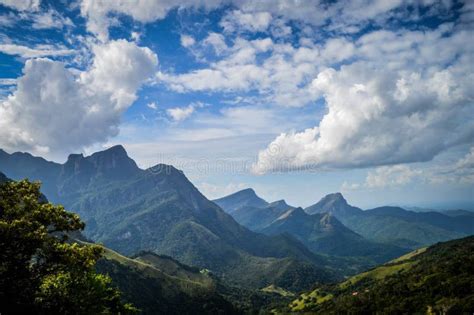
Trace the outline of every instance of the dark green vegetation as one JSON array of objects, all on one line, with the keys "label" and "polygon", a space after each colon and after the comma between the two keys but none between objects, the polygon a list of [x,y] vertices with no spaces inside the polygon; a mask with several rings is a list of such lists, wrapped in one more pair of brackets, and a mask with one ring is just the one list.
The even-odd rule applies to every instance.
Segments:
[{"label": "dark green vegetation", "polygon": [[101,273],[107,274],[113,279],[113,283],[122,291],[125,299],[132,302],[140,309],[142,314],[234,314],[238,313],[237,309],[227,300],[217,292],[218,288],[217,280],[212,277],[202,270],[184,265],[169,257],[157,255],[153,253],[143,253],[133,258],[123,256],[109,249],[105,248],[104,258],[98,261],[96,269]]},{"label": "dark green vegetation", "polygon": [[96,273],[94,269],[95,264],[102,254],[102,250],[99,246],[83,245],[68,241],[67,233],[80,230],[85,226],[76,214],[65,211],[63,207],[47,203],[41,194],[39,184],[22,181],[18,182],[10,181],[0,172],[0,314],[20,313],[25,314],[120,314],[136,313],[136,309],[129,304],[122,303],[119,291],[111,286],[111,279],[107,276]]},{"label": "dark green vegetation", "polygon": [[315,282],[326,282],[335,279],[335,269],[344,264],[313,253],[297,240],[285,235],[272,237],[252,232],[241,226],[218,206],[204,197],[180,171],[171,166],[161,164],[146,170],[140,169],[120,145],[87,157],[71,154],[65,164],[52,163],[28,154],[0,152],[1,170],[14,179],[27,178],[44,181],[44,191],[50,199],[76,211],[86,223],[85,236],[125,255],[133,255],[145,250],[170,256],[186,264],[208,269],[228,282],[251,288],[260,288],[272,284],[292,290],[307,288]]},{"label": "dark green vegetation", "polygon": [[364,211],[356,207],[350,206],[340,193],[327,195],[318,203],[305,209],[308,214],[323,213],[331,213],[347,227],[366,238],[375,241],[389,243],[403,247],[414,248],[433,244],[437,242],[458,238],[474,234],[474,216],[468,215],[451,216],[438,212],[418,212],[410,211],[397,207],[382,207]]},{"label": "dark green vegetation", "polygon": [[218,204],[236,219],[236,221],[254,231],[270,235],[278,235],[287,234],[293,236],[315,253],[322,253],[330,255],[359,258],[359,263],[371,266],[399,256],[408,250],[404,248],[388,244],[383,244],[368,240],[343,225],[335,216],[331,214],[328,205],[339,200],[326,196],[319,204],[321,209],[328,209],[311,215],[301,209],[290,206],[283,200],[268,203],[256,195],[252,189],[247,189],[214,201]]},{"label": "dark green vegetation", "polygon": [[300,311],[321,314],[472,314],[474,310],[474,236],[436,244],[424,250],[419,250],[364,273],[357,275],[337,285],[331,286],[321,286],[292,302],[288,311]]}]

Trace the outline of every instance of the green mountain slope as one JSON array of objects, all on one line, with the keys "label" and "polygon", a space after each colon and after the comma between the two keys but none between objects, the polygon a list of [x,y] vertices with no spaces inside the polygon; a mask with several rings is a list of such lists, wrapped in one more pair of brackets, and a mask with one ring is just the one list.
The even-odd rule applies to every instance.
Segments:
[{"label": "green mountain slope", "polygon": [[316,214],[310,215],[304,212],[302,208],[296,208],[288,211],[264,229],[261,232],[271,235],[275,235],[287,233],[295,237],[308,247],[311,251],[341,256],[356,257],[363,257],[366,259],[371,260],[372,264],[385,262],[406,252],[407,250],[399,247],[373,242],[366,239],[346,227],[333,216],[329,213]]},{"label": "green mountain slope", "polygon": [[279,217],[287,211],[295,208],[285,203],[287,202],[282,200],[270,203],[262,207],[247,206],[239,208],[234,211],[230,213],[235,220],[239,223],[243,225],[251,230],[259,232],[263,230]]},{"label": "green mountain slope", "polygon": [[474,236],[437,244],[427,248],[421,249],[366,272],[355,276],[337,285],[331,286],[321,286],[309,293],[303,295],[289,305],[290,310],[294,312],[300,311],[321,314],[432,314],[472,314],[474,307]]},{"label": "green mountain slope", "polygon": [[208,314],[213,313],[232,314],[238,312],[229,302],[217,292],[217,284],[211,277],[197,269],[183,265],[169,257],[158,256],[152,253],[143,253],[133,259],[121,255],[105,247],[104,258],[97,263],[97,271],[107,274],[113,279],[114,284],[123,292],[125,300],[131,301],[145,314]]},{"label": "green mountain slope", "polygon": [[[117,146],[87,157],[75,154],[70,156],[64,165],[47,162],[57,176],[53,178],[51,174],[43,174],[44,160],[25,155],[30,166],[22,171],[15,167],[15,159],[12,154],[6,164],[0,164],[1,171],[6,166],[6,174],[42,180],[51,192],[55,186],[51,200],[77,212],[86,223],[85,236],[125,255],[133,255],[142,251],[149,251],[170,256],[186,264],[208,269],[227,280],[246,286],[263,287],[272,284],[292,289],[300,289],[315,281],[328,281],[334,278],[334,272],[325,266],[334,263],[325,257],[316,255],[307,249],[299,242],[288,236],[270,237],[252,232],[241,226],[218,206],[204,197],[180,171],[171,166],[161,164],[146,170],[139,169],[133,160],[128,157],[123,147]],[[28,175],[29,169],[36,171]],[[2,160],[9,158],[3,155]]]}]

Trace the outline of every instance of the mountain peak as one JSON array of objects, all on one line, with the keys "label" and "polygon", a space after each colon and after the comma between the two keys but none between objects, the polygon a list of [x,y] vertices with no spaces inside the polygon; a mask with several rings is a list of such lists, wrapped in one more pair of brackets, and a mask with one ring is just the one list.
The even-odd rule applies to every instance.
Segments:
[{"label": "mountain peak", "polygon": [[67,177],[73,174],[77,175],[80,173],[84,182],[88,182],[88,180],[96,176],[103,176],[114,179],[127,178],[136,174],[140,171],[134,160],[129,157],[123,146],[119,145],[115,145],[105,150],[93,153],[92,155],[86,157],[82,154],[70,154],[67,161],[63,166],[62,176]]},{"label": "mountain peak", "polygon": [[84,158],[84,156],[81,152],[80,154],[69,154],[69,155],[67,159],[66,164],[76,162],[74,161],[80,160]]},{"label": "mountain peak", "polygon": [[317,203],[305,209],[308,214],[323,213],[327,212],[336,216],[339,220],[341,216],[357,214],[363,210],[352,206],[348,204],[346,200],[340,192],[336,192],[338,193],[333,193],[329,194],[324,197]]},{"label": "mountain peak", "polygon": [[257,196],[256,192],[251,188],[247,188],[242,190],[241,190],[234,193],[234,195],[245,195],[250,196],[254,197],[252,196]]},{"label": "mountain peak", "polygon": [[232,212],[240,208],[245,207],[264,207],[268,205],[268,203],[257,195],[255,191],[251,188],[247,188],[234,193],[219,199],[213,200],[217,204],[227,212]]},{"label": "mountain peak", "polygon": [[122,145],[118,144],[120,145],[115,145],[103,151],[104,152],[109,152],[120,155],[124,155],[128,156],[128,155],[125,149]]},{"label": "mountain peak", "polygon": [[279,200],[278,200],[271,203],[271,204],[280,205],[287,205],[286,201],[283,199]]},{"label": "mountain peak", "polygon": [[325,196],[315,205],[317,205],[322,208],[342,207],[347,206],[348,206],[348,204],[346,200],[340,192],[335,192],[337,193],[332,193]]},{"label": "mountain peak", "polygon": [[322,198],[320,202],[330,202],[334,203],[335,202],[340,202],[346,204],[347,204],[347,202],[343,195],[339,192],[335,192],[337,193],[333,193],[329,194]]},{"label": "mountain peak", "polygon": [[161,173],[165,173],[166,175],[170,175],[176,173],[185,174],[180,170],[179,170],[173,166],[168,164],[167,164],[160,163],[156,165],[147,169],[149,171],[156,174]]},{"label": "mountain peak", "polygon": [[289,209],[291,209],[295,208],[289,205],[288,205],[284,199],[282,199],[273,202],[267,205],[267,208],[269,208],[273,210],[273,211],[277,211],[278,213],[282,213],[282,211],[285,211]]},{"label": "mountain peak", "polygon": [[126,158],[130,159],[125,149],[122,145],[115,145],[113,146],[108,148],[102,151],[99,151],[92,154],[91,157],[98,156],[113,156],[122,158]]},{"label": "mountain peak", "polygon": [[296,207],[298,208],[291,208],[280,216],[280,217],[277,218],[277,220],[284,220],[290,217],[305,217],[309,215],[300,207]]}]

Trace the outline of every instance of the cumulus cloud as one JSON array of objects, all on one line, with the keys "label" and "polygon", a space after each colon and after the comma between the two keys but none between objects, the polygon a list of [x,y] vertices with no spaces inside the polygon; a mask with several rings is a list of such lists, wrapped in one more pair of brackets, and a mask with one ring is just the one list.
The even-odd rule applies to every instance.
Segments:
[{"label": "cumulus cloud", "polygon": [[147,78],[152,75],[157,64],[157,56],[147,48],[139,47],[132,43],[122,40],[118,40],[94,47],[94,58],[90,69],[83,72],[68,68],[61,62],[43,58],[26,60],[22,76],[17,79],[17,89],[0,104],[0,146],[8,150],[26,150],[34,153],[50,155],[73,150],[99,142],[103,142],[109,137],[117,134],[121,115],[136,99],[136,92]]},{"label": "cumulus cloud", "polygon": [[146,47],[138,47],[133,43],[123,40],[117,40],[104,45],[97,45],[93,47],[94,59],[93,64],[89,70],[81,74],[81,82],[87,85],[96,93],[107,93],[117,109],[122,110],[126,108],[136,100],[136,92],[145,79],[149,78],[153,73],[158,61],[156,54]]},{"label": "cumulus cloud", "polygon": [[255,173],[304,167],[309,168],[333,167],[337,168],[358,167],[428,161],[441,152],[456,145],[473,142],[474,128],[471,122],[474,117],[474,95],[470,85],[474,75],[472,63],[461,63],[425,74],[416,72],[394,72],[374,69],[362,62],[342,67],[339,71],[328,69],[320,73],[313,82],[313,87],[324,96],[327,106],[327,113],[316,127],[297,133],[282,134],[271,143],[268,148],[259,152],[258,161],[254,166]]},{"label": "cumulus cloud", "polygon": [[380,167],[369,173],[366,179],[366,186],[369,188],[383,188],[389,186],[398,186],[405,185],[411,182],[414,177],[421,174],[421,170],[412,170],[409,166],[405,165],[396,165],[392,166],[388,166]]},{"label": "cumulus cloud", "polygon": [[245,31],[254,32],[263,32],[267,30],[271,22],[272,18],[271,14],[267,12],[257,12],[245,13],[239,10],[234,10],[229,13],[223,17],[219,24],[223,28],[225,32],[241,32]]},{"label": "cumulus cloud", "polygon": [[[327,112],[317,126],[300,132],[284,133],[277,137],[267,148],[259,153],[258,160],[253,169],[256,174],[276,170],[366,167],[428,161],[443,151],[461,144],[472,144],[474,137],[474,91],[469,86],[474,78],[474,46],[468,39],[469,30],[458,29],[450,23],[428,32],[410,31],[391,32],[387,31],[377,31],[364,35],[352,45],[342,40],[328,42],[321,52],[332,51],[331,55],[354,60],[351,64],[343,66],[338,70],[330,66],[321,70],[311,84],[314,98],[321,97],[325,102]],[[312,50],[306,50],[303,56],[311,56]],[[335,47],[348,47],[345,49],[330,48],[331,44]]]},{"label": "cumulus cloud", "polygon": [[369,171],[366,178],[364,183],[362,184],[355,183],[351,184],[344,182],[342,189],[345,190],[352,190],[364,188],[373,189],[381,189],[391,187],[398,187],[406,185],[410,183],[417,178],[421,178],[424,174],[422,170],[417,169],[413,169],[407,165],[396,165],[392,166],[386,166],[378,167],[373,170]]}]

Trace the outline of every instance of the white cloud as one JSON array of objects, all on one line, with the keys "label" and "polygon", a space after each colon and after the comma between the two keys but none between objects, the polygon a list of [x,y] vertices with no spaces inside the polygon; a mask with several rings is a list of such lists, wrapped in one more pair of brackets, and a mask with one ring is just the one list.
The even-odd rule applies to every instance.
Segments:
[{"label": "white cloud", "polygon": [[192,36],[188,35],[182,34],[180,39],[181,43],[182,46],[187,48],[195,44],[195,40]]},{"label": "white cloud", "polygon": [[81,74],[81,81],[86,84],[96,93],[101,93],[105,92],[109,94],[117,109],[121,110],[126,108],[136,100],[136,92],[145,79],[151,76],[155,67],[158,63],[157,56],[149,49],[145,47],[138,47],[133,43],[122,40],[117,40],[104,45],[97,45],[93,48],[94,60],[91,69]]},{"label": "white cloud", "polygon": [[0,15],[0,25],[8,27],[15,27],[27,25],[31,24],[31,28],[39,30],[46,29],[62,29],[66,27],[71,27],[75,25],[70,18],[62,15],[55,10],[50,8],[46,10],[41,10],[37,7],[33,9],[20,10],[22,12],[9,12],[6,14]]},{"label": "white cloud", "polygon": [[136,42],[140,41],[140,39],[142,35],[140,32],[132,31],[130,36],[132,40]]},{"label": "white cloud", "polygon": [[167,109],[167,114],[175,121],[180,121],[184,120],[190,116],[194,111],[194,107],[191,105],[190,105],[186,107],[179,107]]},{"label": "white cloud", "polygon": [[[474,92],[469,86],[474,78],[474,44],[467,40],[469,32],[462,30],[453,32],[453,25],[442,25],[438,29],[428,32],[406,31],[398,33],[378,31],[365,35],[353,45],[337,43],[336,47],[348,46],[347,53],[342,53],[341,58],[348,58],[353,50],[351,59],[357,59],[352,64],[343,66],[338,70],[329,67],[318,74],[312,85],[313,97],[324,97],[328,111],[318,125],[305,131],[281,134],[267,148],[259,153],[259,159],[253,168],[257,174],[276,170],[365,167],[427,161],[444,151],[460,144],[471,144],[474,138],[474,126],[471,122],[474,118]],[[321,58],[327,50],[336,58],[344,49],[328,49],[329,43],[321,51]],[[311,56],[311,51],[305,51],[304,57]]]},{"label": "white cloud", "polygon": [[[273,141],[266,150],[260,152],[258,161],[254,169],[257,173],[288,168],[361,167],[423,161],[430,160],[439,153],[458,144],[473,142],[474,126],[468,122],[473,120],[473,93],[469,86],[474,77],[471,64],[461,64],[424,75],[416,72],[399,73],[370,69],[363,63],[343,67],[340,71],[329,69],[320,73],[313,83],[315,89],[324,95],[329,110],[317,127],[298,133],[282,134]],[[280,148],[276,154],[273,150],[274,146]]]},{"label": "white cloud", "polygon": [[212,47],[217,55],[221,55],[223,52],[228,50],[228,47],[225,41],[224,35],[213,32],[212,32],[208,34],[208,36],[203,40],[203,44]]},{"label": "white cloud", "polygon": [[8,85],[6,86],[12,85],[16,85],[17,81],[17,79],[7,78],[0,78],[0,85]]},{"label": "white cloud", "polygon": [[352,183],[344,182],[342,186],[342,190],[347,191],[354,190],[367,189],[371,190],[406,186],[411,183],[416,182],[424,184],[432,184],[436,185],[443,184],[474,184],[474,147],[471,147],[469,151],[464,156],[453,162],[435,163],[429,166],[419,167],[411,167],[404,164],[378,167],[369,171],[363,183]]},{"label": "white cloud", "polygon": [[158,79],[166,83],[173,89],[180,92],[193,91],[247,91],[257,90],[267,103],[274,103],[285,106],[302,106],[314,100],[314,96],[310,86],[311,81],[317,73],[318,67],[317,60],[319,55],[318,48],[300,47],[296,48],[288,44],[276,44],[269,38],[249,40],[238,37],[230,47],[226,45],[221,34],[211,33],[204,42],[210,42],[217,55],[222,57],[219,61],[211,63],[209,67],[181,74],[158,73]]},{"label": "white cloud", "polygon": [[[207,10],[215,9],[224,5],[232,4],[236,9],[225,17],[221,23],[224,28],[230,31],[237,30],[262,31],[268,27],[272,15],[285,21],[295,21],[318,27],[328,24],[327,29],[344,33],[354,33],[369,22],[381,23],[395,15],[395,11],[399,9],[398,16],[402,16],[405,20],[417,18],[418,9],[430,9],[428,13],[435,16],[441,12],[449,12],[451,5],[450,1],[439,0],[428,2],[422,1],[396,0],[392,1],[380,0],[345,0],[330,2],[315,0],[290,1],[282,0],[262,0],[258,1],[244,0],[195,0],[157,1],[141,0],[137,1],[121,0],[105,0],[101,1],[87,0],[81,0],[81,13],[87,20],[87,29],[103,41],[108,40],[108,28],[116,19],[116,15],[127,15],[140,22],[146,23],[165,18],[170,9],[184,9],[203,8]],[[281,25],[279,29],[286,32],[289,30]]]},{"label": "white cloud", "polygon": [[14,26],[17,20],[16,15],[11,12],[7,13],[9,14],[4,14],[0,15],[0,26],[9,27],[10,27]]},{"label": "white cloud", "polygon": [[223,28],[225,32],[230,32],[228,33],[245,31],[254,32],[263,32],[267,30],[271,22],[272,18],[271,14],[267,12],[257,12],[245,13],[239,10],[234,10],[225,15],[222,19],[219,24]]},{"label": "white cloud", "polygon": [[3,5],[14,9],[20,11],[34,11],[38,9],[40,4],[40,0],[0,0],[0,5]]},{"label": "white cloud", "polygon": [[109,42],[105,45],[99,45],[94,48],[94,58],[91,68],[81,73],[77,70],[67,69],[63,63],[46,59],[30,59],[26,61],[22,77],[18,78],[16,90],[0,104],[0,146],[8,150],[22,150],[50,155],[66,152],[99,142],[103,142],[109,137],[117,134],[121,115],[135,100],[136,92],[147,77],[151,76],[157,63],[156,57],[148,48],[138,47],[131,43],[122,40]]},{"label": "white cloud", "polygon": [[194,102],[185,107],[178,107],[167,109],[167,113],[173,120],[177,122],[185,120],[193,114],[196,108],[200,108],[205,106],[206,105],[200,102]]},{"label": "white cloud", "polygon": [[414,174],[408,166],[404,165],[397,165],[393,166],[385,166],[376,168],[374,172],[369,172],[366,179],[366,186],[369,188],[384,188],[388,186],[397,186],[404,185],[410,182]]},{"label": "white cloud", "polygon": [[407,184],[411,182],[413,178],[418,176],[421,174],[421,170],[412,170],[409,166],[405,165],[395,165],[393,166],[385,166],[376,168],[375,170],[368,173],[365,184],[366,188],[382,188],[389,187],[402,186]]},{"label": "white cloud", "polygon": [[450,165],[444,165],[431,168],[428,172],[425,172],[427,181],[433,184],[442,184],[447,183],[451,184],[455,183],[468,184],[474,184],[474,145],[464,156],[452,164]]},{"label": "white cloud", "polygon": [[64,47],[58,47],[50,45],[38,45],[32,48],[25,46],[14,44],[0,44],[0,52],[11,55],[15,55],[19,56],[23,58],[30,58],[52,56],[50,57],[57,56],[65,56],[73,54],[75,51],[71,49],[68,49]]},{"label": "white cloud", "polygon": [[31,15],[32,22],[32,27],[35,29],[49,29],[54,28],[61,29],[67,26],[74,26],[73,22],[67,17],[62,17],[56,10],[50,10],[43,12],[37,14]]},{"label": "white cloud", "polygon": [[108,41],[108,29],[113,20],[112,14],[122,14],[130,16],[135,20],[141,22],[146,23],[165,18],[169,11],[175,8],[193,8],[202,7],[206,9],[210,9],[215,8],[221,4],[221,0],[191,0],[169,1],[157,1],[141,0],[137,1],[121,0],[105,0],[101,1],[89,0],[82,0],[81,5],[81,13],[87,20],[87,27],[88,31],[96,35],[101,41]]},{"label": "white cloud", "polygon": [[155,102],[151,102],[147,104],[147,107],[154,110],[158,110],[156,109],[158,108],[156,103]]}]

